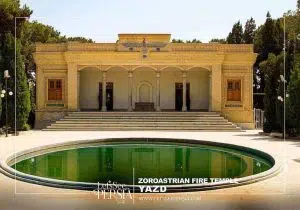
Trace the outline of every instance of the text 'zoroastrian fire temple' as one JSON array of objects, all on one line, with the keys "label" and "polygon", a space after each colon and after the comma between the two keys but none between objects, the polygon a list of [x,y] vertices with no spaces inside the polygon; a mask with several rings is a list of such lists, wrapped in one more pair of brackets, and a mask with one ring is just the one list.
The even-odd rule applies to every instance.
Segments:
[{"label": "text 'zoroastrian fire temple'", "polygon": [[70,111],[85,111],[90,110],[102,112],[111,111],[156,111],[160,112],[169,111],[212,111],[219,112],[231,121],[245,128],[254,128],[253,109],[253,80],[252,67],[257,55],[253,51],[253,45],[238,45],[211,43],[207,44],[197,43],[170,43],[171,34],[120,34],[117,43],[84,43],[72,42],[56,44],[45,44],[37,43],[34,57],[37,67],[37,99],[36,122],[37,127],[43,127],[52,121],[61,118]]}]

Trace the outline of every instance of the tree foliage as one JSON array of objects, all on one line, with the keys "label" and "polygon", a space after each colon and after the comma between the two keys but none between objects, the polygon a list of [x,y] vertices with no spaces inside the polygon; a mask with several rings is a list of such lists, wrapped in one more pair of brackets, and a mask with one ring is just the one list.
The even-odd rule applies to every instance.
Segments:
[{"label": "tree foliage", "polygon": [[[1,50],[0,59],[0,68],[2,72],[8,69],[11,77],[8,80],[8,86],[9,90],[15,92],[12,94],[16,94],[16,116],[17,122],[16,126],[18,130],[22,130],[27,127],[27,121],[30,109],[30,97],[28,87],[27,78],[25,73],[24,64],[24,58],[21,53],[21,39],[24,28],[24,24],[27,20],[24,18],[29,16],[33,13],[26,5],[21,8],[20,3],[18,0],[4,0],[0,2],[0,46]],[[10,128],[14,128],[15,126],[14,116],[15,104],[14,97],[10,96],[8,99],[8,110],[3,110],[8,112],[11,115],[8,119]],[[16,85],[16,93],[14,89],[15,84],[15,78],[17,82]],[[3,125],[4,116],[2,115],[1,120]],[[14,74],[15,64],[17,75]],[[16,33],[16,37],[14,37],[15,31]],[[14,30],[16,25],[16,31]],[[16,56],[14,55],[16,50]],[[2,81],[2,87],[3,85],[3,79]],[[2,100],[2,105],[4,103]],[[3,77],[3,74],[0,76]]]},{"label": "tree foliage", "polygon": [[264,132],[270,133],[274,129],[277,127],[276,108],[277,95],[278,79],[279,77],[277,69],[278,59],[275,55],[271,53],[266,61],[263,61],[260,65],[260,67],[265,74],[265,84],[264,93],[265,91],[264,104],[265,110],[264,115],[266,120],[263,128]]},{"label": "tree foliage", "polygon": [[293,135],[298,134],[300,134],[300,67],[296,66],[292,72],[291,77],[288,88],[288,92],[289,96],[287,100],[287,107],[288,107],[287,111],[288,115],[287,114],[288,128],[290,129],[287,131]]},{"label": "tree foliage", "polygon": [[172,43],[203,43],[201,41],[195,38],[192,40],[187,40],[185,41],[181,39],[172,39]]},{"label": "tree foliage", "polygon": [[234,24],[232,30],[229,34],[227,38],[227,43],[232,44],[239,44],[243,43],[243,27],[240,21],[238,21],[238,22]]},{"label": "tree foliage", "polygon": [[244,31],[243,36],[243,42],[246,44],[253,44],[254,37],[255,35],[256,25],[255,21],[252,17],[246,22]]},{"label": "tree foliage", "polygon": [[214,38],[210,40],[209,43],[215,43],[226,44],[227,43],[226,39],[222,38]]},{"label": "tree foliage", "polygon": [[172,39],[172,43],[184,43],[184,41],[180,39]]},{"label": "tree foliage", "polygon": [[203,43],[201,41],[195,38],[192,40],[187,40],[186,43]]},{"label": "tree foliage", "polygon": [[[9,127],[14,130],[15,124],[15,113],[16,115],[16,126],[17,130],[24,130],[27,126],[27,122],[30,110],[30,96],[29,89],[25,72],[25,67],[22,54],[21,56],[21,43],[19,39],[17,39],[16,48],[16,75],[14,74],[15,58],[15,40],[11,33],[7,33],[4,40],[5,44],[2,49],[5,54],[4,56],[3,67],[9,70],[10,77],[8,80],[8,89],[14,93],[12,94],[16,94],[16,114],[15,111],[15,102],[12,96],[8,97],[8,110],[3,110],[8,112],[10,116],[8,119]],[[5,116],[2,116],[2,123],[5,119]],[[15,78],[16,80],[16,93],[15,90]]]}]

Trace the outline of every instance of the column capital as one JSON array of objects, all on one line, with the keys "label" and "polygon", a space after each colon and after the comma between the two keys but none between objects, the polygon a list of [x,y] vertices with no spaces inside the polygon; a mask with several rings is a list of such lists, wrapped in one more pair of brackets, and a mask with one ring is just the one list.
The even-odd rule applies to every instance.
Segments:
[{"label": "column capital", "polygon": [[222,64],[218,64],[220,63],[216,64],[212,64],[212,71],[221,70],[222,68]]},{"label": "column capital", "polygon": [[187,77],[187,72],[186,71],[182,71],[182,77],[185,78]]},{"label": "column capital", "polygon": [[132,71],[128,71],[128,77],[131,78],[133,77],[133,72]]},{"label": "column capital", "polygon": [[68,73],[71,71],[78,71],[78,64],[73,62],[69,62],[68,65]]},{"label": "column capital", "polygon": [[160,78],[160,71],[156,71],[156,78]]}]

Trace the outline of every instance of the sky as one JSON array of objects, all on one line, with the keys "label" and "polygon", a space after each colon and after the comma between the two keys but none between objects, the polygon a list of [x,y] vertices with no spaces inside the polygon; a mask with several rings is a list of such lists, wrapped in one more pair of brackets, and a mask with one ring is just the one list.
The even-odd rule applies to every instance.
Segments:
[{"label": "sky", "polygon": [[34,12],[29,20],[37,20],[45,24],[51,25],[63,35],[70,36],[81,36],[92,39],[97,42],[116,42],[118,33],[168,33],[172,34],[172,38],[187,40],[196,38],[204,42],[208,42],[213,38],[225,38],[231,30],[234,23],[239,20],[244,24],[249,17],[253,17],[258,25],[264,24],[267,12],[270,11],[272,18],[278,18],[285,12],[289,10],[295,10],[297,0],[192,0],[92,0],[21,0],[21,4],[27,4]]}]

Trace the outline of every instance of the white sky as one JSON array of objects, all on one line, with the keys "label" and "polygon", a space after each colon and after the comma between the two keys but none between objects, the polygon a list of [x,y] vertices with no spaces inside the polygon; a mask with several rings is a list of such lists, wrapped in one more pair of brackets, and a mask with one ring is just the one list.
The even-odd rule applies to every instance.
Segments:
[{"label": "white sky", "polygon": [[228,0],[226,1],[220,0],[147,0],[61,0],[21,0],[22,4],[26,4],[34,11],[31,20],[37,20],[45,24],[49,24],[64,35],[71,36],[82,36],[93,39],[97,42],[116,42],[118,33],[172,33],[172,38],[189,39],[197,38],[203,42],[207,42],[212,38],[226,38],[234,23],[240,20],[243,24],[252,16],[258,25],[264,23],[267,11],[270,11],[273,18],[281,17],[284,12],[296,9],[296,0]]}]

